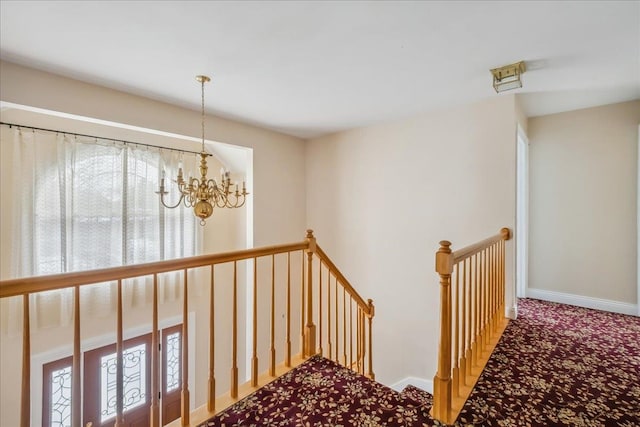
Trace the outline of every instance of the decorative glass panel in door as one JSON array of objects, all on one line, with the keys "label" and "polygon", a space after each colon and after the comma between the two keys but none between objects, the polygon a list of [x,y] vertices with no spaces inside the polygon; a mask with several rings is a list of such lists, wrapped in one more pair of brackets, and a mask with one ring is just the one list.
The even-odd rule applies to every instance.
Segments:
[{"label": "decorative glass panel in door", "polygon": [[[116,346],[115,344],[85,352],[85,369],[83,425],[91,422],[94,427],[110,427],[115,424],[116,412],[116,371],[117,365]],[[150,383],[150,365],[149,361],[150,353],[150,334],[124,341],[123,360],[124,375],[123,388],[123,417],[125,426],[149,425]]]}]

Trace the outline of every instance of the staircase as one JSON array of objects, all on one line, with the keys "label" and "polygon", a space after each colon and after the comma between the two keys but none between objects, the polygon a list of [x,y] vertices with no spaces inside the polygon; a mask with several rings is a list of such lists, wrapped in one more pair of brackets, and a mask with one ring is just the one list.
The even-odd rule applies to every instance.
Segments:
[{"label": "staircase", "polygon": [[291,427],[305,425],[334,425],[359,427],[366,426],[414,426],[419,427],[441,425],[428,414],[432,407],[433,397],[428,393],[413,386],[408,386],[401,392],[395,391],[379,383],[335,362],[320,356],[313,356],[298,367],[223,411],[201,425],[203,427],[219,427],[237,425]]},{"label": "staircase", "polygon": [[413,402],[417,405],[429,408],[433,405],[433,395],[419,388],[412,385],[408,385],[399,393],[402,397]]}]

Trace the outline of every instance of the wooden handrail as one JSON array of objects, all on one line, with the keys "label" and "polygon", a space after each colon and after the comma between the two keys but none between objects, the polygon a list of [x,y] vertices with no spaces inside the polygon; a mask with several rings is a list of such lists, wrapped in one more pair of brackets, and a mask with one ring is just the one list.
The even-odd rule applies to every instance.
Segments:
[{"label": "wooden handrail", "polygon": [[326,254],[319,245],[316,244],[316,254],[322,261],[322,262],[337,279],[345,289],[367,316],[371,316],[373,314],[370,309],[369,305],[364,300],[357,292],[337,267]]},{"label": "wooden handrail", "polygon": [[296,251],[308,248],[308,242],[303,242],[249,249],[216,254],[210,254],[184,258],[132,265],[86,271],[4,280],[0,282],[0,298],[22,295],[39,292],[73,287],[77,285],[88,285],[122,279],[128,279],[142,276],[231,262],[261,257],[269,255]]},{"label": "wooden handrail", "polygon": [[[438,367],[434,380],[434,403],[431,413],[435,419],[448,424],[454,423],[507,323],[504,318],[505,276],[505,257],[504,242],[512,236],[509,228],[502,228],[498,234],[453,252],[449,241],[441,241],[436,256],[435,269],[440,277],[440,329]],[[462,269],[462,286],[460,282]],[[470,268],[467,275],[467,264]]]},{"label": "wooden handrail", "polygon": [[[499,233],[495,235],[483,240],[458,250],[452,252],[453,264],[456,264],[490,247],[494,244],[502,240],[510,240],[510,230],[507,228],[502,228]],[[437,270],[438,267],[436,267],[436,272],[441,273],[441,271]]]},{"label": "wooden handrail", "polygon": [[[342,344],[342,364],[353,370],[374,378],[372,363],[372,322],[374,307],[372,300],[364,300],[333,262],[317,244],[312,230],[307,230],[306,239],[301,242],[140,264],[86,271],[22,278],[0,281],[0,298],[23,296],[23,352],[20,426],[30,426],[30,372],[31,348],[29,296],[40,292],[70,288],[74,288],[74,336],[72,373],[80,372],[81,343],[80,332],[80,291],[82,287],[108,282],[117,282],[117,324],[116,333],[117,373],[116,377],[118,402],[116,413],[116,426],[123,425],[123,355],[124,351],[123,310],[123,281],[144,276],[153,277],[152,348],[157,348],[159,341],[158,329],[159,319],[158,295],[159,273],[180,272],[182,296],[181,312],[182,322],[180,405],[181,417],[170,426],[183,426],[196,425],[248,394],[277,375],[281,375],[316,353],[323,354],[323,344],[328,342],[328,358],[332,357],[332,341],[335,345],[335,360],[338,361],[338,345]],[[210,267],[209,300],[209,335],[208,358],[207,399],[203,407],[190,411],[189,361],[189,310],[190,268]],[[214,300],[216,287],[214,269],[216,264],[233,264],[231,311],[231,376],[228,397],[218,397],[214,368],[215,341],[214,324],[216,317]],[[254,268],[252,312],[247,314],[247,321],[253,324],[252,348],[245,350],[253,352],[251,382],[241,385],[238,380],[238,316],[239,312],[238,291],[238,261],[251,260]],[[270,283],[269,342],[268,372],[259,375],[258,370],[256,330],[258,317],[257,296],[258,284],[257,263],[261,257],[271,257]],[[286,333],[284,354],[280,356],[284,363],[276,366],[275,328],[276,255],[286,254]],[[291,266],[291,252],[301,252],[300,300],[301,326],[301,352],[299,356],[291,357],[291,291],[292,287]],[[150,426],[155,427],[161,424],[158,392],[160,387],[159,354],[153,350],[151,360],[151,373],[150,390],[153,396],[150,403]],[[73,425],[80,425],[80,410],[82,402],[80,376],[73,374],[72,407]],[[326,293],[323,289],[323,268],[327,270]],[[319,269],[316,275],[318,282],[314,281],[314,263]],[[332,293],[331,276],[335,287]],[[340,301],[338,287],[342,288]],[[315,313],[314,303],[320,309]],[[336,333],[331,337],[333,325]]]}]

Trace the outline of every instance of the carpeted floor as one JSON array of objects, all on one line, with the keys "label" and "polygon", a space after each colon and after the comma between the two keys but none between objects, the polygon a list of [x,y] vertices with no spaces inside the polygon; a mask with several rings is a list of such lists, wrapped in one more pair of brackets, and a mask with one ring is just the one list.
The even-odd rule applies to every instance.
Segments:
[{"label": "carpeted floor", "polygon": [[518,320],[510,322],[458,419],[460,425],[505,426],[640,426],[640,318],[529,299],[520,299]]},{"label": "carpeted floor", "polygon": [[[519,318],[510,323],[459,417],[456,426],[640,426],[640,318],[527,299],[519,301]],[[399,393],[321,357],[314,357],[302,365],[229,408],[203,425],[208,426],[412,426],[421,427],[439,425],[427,414],[433,401],[430,394],[411,386]]]}]

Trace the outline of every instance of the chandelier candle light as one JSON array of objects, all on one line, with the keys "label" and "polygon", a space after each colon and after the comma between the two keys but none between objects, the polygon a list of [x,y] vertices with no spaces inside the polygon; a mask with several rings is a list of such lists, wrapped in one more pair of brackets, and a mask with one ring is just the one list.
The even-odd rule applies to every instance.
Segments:
[{"label": "chandelier candle light", "polygon": [[192,208],[196,217],[200,218],[200,224],[205,225],[205,220],[212,215],[214,207],[223,208],[238,208],[244,205],[248,194],[244,180],[242,186],[241,193],[236,182],[234,191],[230,190],[231,185],[230,172],[221,169],[221,179],[219,184],[215,179],[207,179],[208,168],[206,159],[209,154],[205,152],[204,115],[204,84],[210,81],[209,77],[200,75],[195,77],[201,84],[201,117],[202,145],[200,154],[200,179],[189,177],[188,182],[184,180],[182,168],[179,168],[176,181],[180,197],[176,205],[168,205],[163,198],[169,193],[165,189],[164,182],[165,174],[163,170],[159,191],[155,194],[159,194],[162,205],[167,208],[176,208],[183,202],[186,207]]}]

